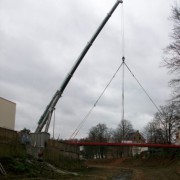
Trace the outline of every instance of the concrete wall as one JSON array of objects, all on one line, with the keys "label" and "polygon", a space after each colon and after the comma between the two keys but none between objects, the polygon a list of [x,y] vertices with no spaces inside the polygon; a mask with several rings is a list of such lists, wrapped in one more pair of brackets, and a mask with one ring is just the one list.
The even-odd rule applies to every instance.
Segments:
[{"label": "concrete wall", "polygon": [[77,146],[71,145],[61,142],[60,142],[56,140],[52,140],[50,139],[47,143],[47,147],[45,149],[44,158],[47,160],[56,161],[60,160],[64,158],[74,159],[78,159],[79,157],[79,152],[80,154],[79,147]]},{"label": "concrete wall", "polygon": [[6,142],[13,143],[20,142],[20,139],[18,134],[17,131],[12,130],[0,127],[0,142]]},{"label": "concrete wall", "polygon": [[15,118],[16,108],[16,104],[1,97],[0,98],[0,127],[2,127],[14,130],[15,126]]},{"label": "concrete wall", "polygon": [[0,157],[9,157],[18,156],[22,156],[26,155],[26,150],[25,146],[20,143],[20,138],[18,132],[16,131],[11,130],[3,128],[0,127]]},{"label": "concrete wall", "polygon": [[57,161],[57,162],[63,159],[78,159],[79,157],[79,147],[74,145],[70,145],[56,140],[50,140],[52,139],[47,140],[46,146],[44,147],[38,146],[40,147],[35,146],[31,146],[30,144],[25,145],[21,143],[21,139],[20,135],[21,134],[16,131],[0,127],[0,157],[24,156],[28,154],[38,158],[38,156],[39,152],[43,152],[43,159],[51,161]]},{"label": "concrete wall", "polygon": [[[39,145],[42,143],[38,144],[34,143],[34,144],[35,145],[31,144],[26,145],[27,153],[28,154],[33,156],[37,158],[39,158],[39,155],[42,154],[42,159],[50,161],[58,161],[61,159],[78,159],[80,151],[79,152],[79,147],[74,145],[70,145],[64,142],[62,142],[55,140],[49,139],[45,141],[46,143],[45,147],[43,142],[43,146]],[[40,134],[40,136],[39,137],[39,133],[34,133],[30,135],[32,136],[31,137],[35,138],[37,134],[37,139],[42,137],[43,141],[44,139],[43,135],[46,134],[45,135],[49,133]]]}]

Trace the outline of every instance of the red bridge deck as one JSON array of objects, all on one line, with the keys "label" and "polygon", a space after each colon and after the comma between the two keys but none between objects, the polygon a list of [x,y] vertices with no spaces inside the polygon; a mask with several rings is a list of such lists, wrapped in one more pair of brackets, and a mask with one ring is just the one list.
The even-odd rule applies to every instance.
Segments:
[{"label": "red bridge deck", "polygon": [[154,144],[146,143],[142,144],[138,143],[115,143],[99,142],[81,142],[69,141],[68,144],[82,146],[130,146],[143,147],[147,147],[162,148],[180,148],[180,145],[170,144]]}]

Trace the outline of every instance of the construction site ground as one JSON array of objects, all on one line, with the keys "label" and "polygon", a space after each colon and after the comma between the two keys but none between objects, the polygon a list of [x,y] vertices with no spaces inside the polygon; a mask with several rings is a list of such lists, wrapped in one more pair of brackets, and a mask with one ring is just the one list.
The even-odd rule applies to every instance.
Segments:
[{"label": "construction site ground", "polygon": [[[99,175],[99,179],[104,179],[123,180],[130,180],[128,179],[137,180],[145,180],[143,179],[150,180],[170,180],[168,179],[175,180],[179,180],[180,178],[180,161],[176,159],[161,159],[163,158],[155,159],[140,159],[124,158],[126,159],[106,160],[92,160],[86,163],[89,164],[90,169],[91,168],[95,168],[94,171],[96,170],[96,175],[98,176]],[[101,178],[100,177],[101,175],[103,177]]]},{"label": "construction site ground", "polygon": [[[179,158],[168,159],[162,158],[151,158],[145,159],[137,158],[139,159],[131,158],[122,158],[118,159],[104,159],[88,160],[84,161],[83,167],[79,168],[74,168],[71,173],[71,170],[63,170],[55,169],[50,166],[44,167],[40,173],[38,169],[41,165],[41,162],[34,163],[31,170],[26,172],[31,172],[29,173],[16,173],[16,171],[7,171],[7,175],[0,175],[0,179],[20,179],[24,180],[33,179],[39,180],[46,179],[83,180],[111,180],[109,179],[116,180],[173,180],[180,180],[180,162]],[[7,163],[5,167],[7,169]]]}]

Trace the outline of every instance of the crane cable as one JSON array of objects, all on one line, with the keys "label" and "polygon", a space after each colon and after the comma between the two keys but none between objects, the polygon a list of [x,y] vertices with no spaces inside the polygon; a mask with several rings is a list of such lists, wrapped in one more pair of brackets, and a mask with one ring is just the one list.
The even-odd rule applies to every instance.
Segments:
[{"label": "crane cable", "polygon": [[75,130],[72,134],[69,139],[74,139],[77,135],[85,122],[93,110],[94,109],[101,98],[111,83],[120,69],[123,64],[122,62],[120,66],[119,66],[114,74],[104,89],[98,98],[95,102],[94,104],[82,120]]},{"label": "crane cable", "polygon": [[122,44],[122,52],[123,58],[122,56],[123,65],[122,80],[122,120],[124,120],[124,111],[125,113],[124,106],[124,66],[126,66],[126,67],[134,78],[139,85],[147,96],[157,110],[160,114],[159,117],[161,122],[162,122],[161,115],[162,117],[162,113],[161,111],[150,96],[145,89],[141,84],[134,74],[132,72],[125,62],[125,32],[124,28],[125,30],[124,17],[124,4],[122,4],[121,15],[121,36],[122,40],[121,38]]},{"label": "crane cable", "polygon": [[[74,139],[77,135],[87,119],[90,115],[93,110],[96,106],[98,102],[105,92],[108,87],[111,83],[112,81],[115,77],[121,67],[122,66],[123,66],[122,79],[122,120],[124,120],[124,65],[127,68],[130,73],[134,78],[139,85],[147,96],[154,106],[158,111],[160,114],[161,115],[162,115],[162,113],[161,111],[150,96],[145,89],[141,84],[134,74],[132,72],[128,66],[125,62],[125,42],[124,19],[124,10],[123,5],[122,3],[121,16],[121,38],[122,56],[122,62],[121,64],[116,71],[105,88],[102,92],[89,111],[85,116],[81,122],[77,127],[76,129],[72,134],[69,139]],[[160,121],[162,122],[161,116],[158,117],[160,117]]]},{"label": "crane cable", "polygon": [[70,137],[69,139],[74,139],[77,135],[87,119],[97,104],[100,99],[103,95],[110,84],[115,77],[117,73],[121,67],[122,65],[123,67],[123,72],[122,89],[122,119],[124,119],[124,64],[125,56],[124,58],[125,54],[125,41],[124,24],[124,9],[123,4],[122,2],[121,11],[121,39],[122,55],[122,62],[121,64],[116,71],[112,77],[109,82],[106,86],[102,93],[101,93],[99,97],[91,108],[82,120],[80,124],[77,127]]},{"label": "crane cable", "polygon": [[124,6],[122,3],[121,10],[121,40],[122,44],[121,42],[122,52],[122,57],[125,57],[125,30],[124,15]]},{"label": "crane cable", "polygon": [[143,86],[141,84],[134,74],[132,72],[126,63],[124,63],[127,68],[136,81],[142,89],[149,99],[154,106],[157,110],[159,113],[157,115],[159,116],[159,120],[160,120],[163,126],[164,126],[163,119],[162,120],[163,116],[163,113],[158,107],[154,101],[150,96]]},{"label": "crane cable", "polygon": [[160,110],[153,100],[150,96],[145,89],[141,84],[134,74],[132,72],[126,63],[124,63],[127,68],[136,81],[142,89],[152,103],[158,111],[161,115],[162,114],[161,110]]},{"label": "crane cable", "polygon": [[125,62],[125,32],[124,28],[125,30],[124,17],[124,2],[121,7],[122,7],[121,12],[121,26],[122,30],[121,28],[122,46],[122,55],[123,55],[122,59],[123,63],[122,84],[122,120],[124,120],[124,110],[125,112],[124,107],[124,66],[126,66],[126,67],[134,78],[139,85],[147,96],[152,103],[159,113],[161,115],[158,115],[160,119],[160,120],[163,124],[162,119],[162,113],[161,111],[150,96],[145,89],[141,84],[139,81],[132,72]]},{"label": "crane cable", "polygon": [[[122,118],[120,123],[120,125],[122,121],[123,123],[125,119],[124,116],[125,118],[124,114],[125,110],[124,109],[124,98],[125,100],[124,93],[124,70],[125,64],[124,66],[125,62],[125,57],[122,57],[122,61],[123,65],[122,70]],[[124,129],[123,127],[122,140],[123,142],[124,140]],[[124,151],[124,147],[122,147],[122,151]]]},{"label": "crane cable", "polygon": [[125,38],[124,23],[124,8],[122,3],[121,10],[121,40],[122,56],[122,62],[123,66],[122,69],[122,120],[124,120],[124,111],[125,113],[124,102],[125,102],[124,99],[125,99],[124,92],[124,76],[125,78],[124,74],[124,70],[125,58]]}]

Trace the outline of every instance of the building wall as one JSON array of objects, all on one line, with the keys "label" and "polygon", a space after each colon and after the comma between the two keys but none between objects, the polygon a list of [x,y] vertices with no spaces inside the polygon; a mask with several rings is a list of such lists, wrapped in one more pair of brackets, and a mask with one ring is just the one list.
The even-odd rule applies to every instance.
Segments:
[{"label": "building wall", "polygon": [[145,138],[138,132],[140,131],[137,131],[133,133],[130,140],[134,143],[145,143]]},{"label": "building wall", "polygon": [[15,126],[15,118],[16,108],[16,104],[1,97],[0,98],[0,127],[1,127],[14,130]]},{"label": "building wall", "polygon": [[[138,132],[140,131],[136,131],[132,136],[132,143],[141,143],[139,144],[144,143],[145,143],[145,138],[141,135],[142,134]],[[132,147],[132,156],[138,155],[142,153],[143,151],[147,151],[149,149],[146,147]]]}]

